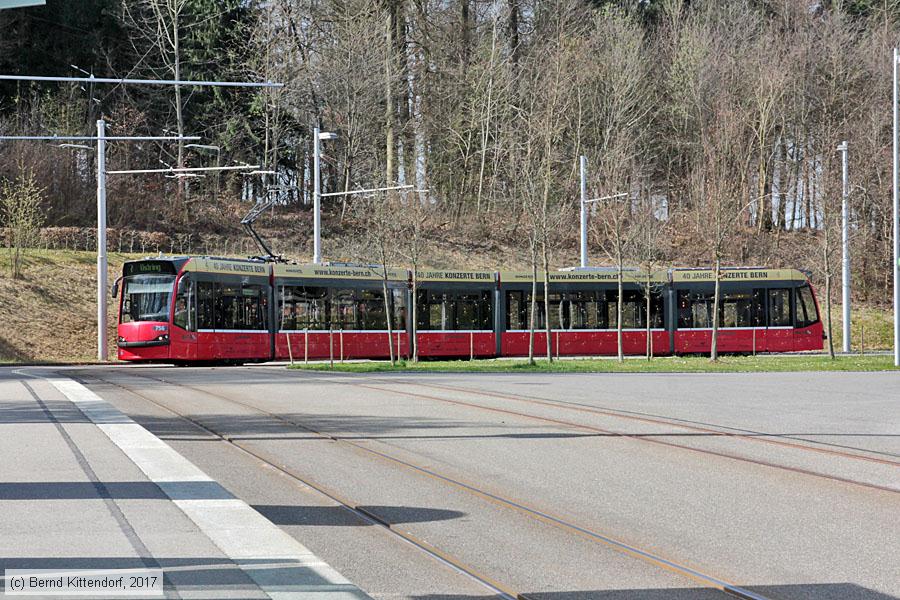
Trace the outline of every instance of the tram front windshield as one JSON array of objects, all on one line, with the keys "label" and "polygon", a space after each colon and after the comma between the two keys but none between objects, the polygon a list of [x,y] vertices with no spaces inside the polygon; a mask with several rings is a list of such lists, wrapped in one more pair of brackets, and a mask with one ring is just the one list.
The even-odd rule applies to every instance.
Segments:
[{"label": "tram front windshield", "polygon": [[123,298],[121,318],[122,323],[138,321],[168,321],[169,308],[175,279],[175,275],[137,275],[123,278]]}]

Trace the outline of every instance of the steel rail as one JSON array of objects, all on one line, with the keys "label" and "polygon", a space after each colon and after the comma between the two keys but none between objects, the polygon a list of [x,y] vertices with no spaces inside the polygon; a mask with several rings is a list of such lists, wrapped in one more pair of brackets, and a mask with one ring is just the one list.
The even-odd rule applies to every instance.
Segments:
[{"label": "steel rail", "polygon": [[[428,477],[449,484],[495,504],[508,508],[540,521],[608,546],[624,554],[634,557],[742,600],[772,600],[771,598],[722,580],[696,569],[666,558],[628,543],[570,522],[547,511],[530,507],[524,503],[509,499],[482,489],[475,485],[441,474],[436,471],[370,448],[365,445],[337,436],[319,431],[296,421],[247,403],[191,385],[174,382],[144,374],[131,373],[135,376],[153,380],[166,384],[189,389],[226,402],[252,410],[278,421],[309,432],[322,438],[341,444]],[[527,600],[528,596],[513,592],[507,592],[515,598]],[[186,419],[190,419],[166,407],[170,411]],[[391,532],[400,533],[392,528]]]},{"label": "steel rail", "polygon": [[[827,448],[820,448],[781,439],[771,439],[777,435],[732,428],[734,432],[686,423],[679,419],[670,420],[666,417],[643,416],[603,407],[595,407],[584,404],[516,394],[476,390],[460,386],[441,384],[414,382],[406,382],[420,387],[459,392],[517,401],[607,416],[656,424],[674,426],[693,431],[715,434],[725,437],[733,437],[761,443],[765,443],[819,453],[829,454],[851,459],[874,462],[900,468],[900,461],[898,461]],[[811,440],[806,440],[812,443],[818,443]],[[856,448],[864,452],[867,450]]]}]

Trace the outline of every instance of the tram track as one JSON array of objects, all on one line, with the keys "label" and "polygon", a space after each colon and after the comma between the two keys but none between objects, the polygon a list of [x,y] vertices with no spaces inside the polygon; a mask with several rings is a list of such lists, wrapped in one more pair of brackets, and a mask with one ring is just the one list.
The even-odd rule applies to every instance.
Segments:
[{"label": "tram track", "polygon": [[[829,455],[850,459],[876,463],[900,468],[900,460],[894,460],[831,448],[818,447],[786,440],[779,434],[772,434],[711,424],[689,423],[682,419],[633,412],[572,402],[518,394],[477,390],[466,387],[404,380],[405,384],[426,388],[483,396],[581,412],[659,425],[672,426],[699,433],[739,439]],[[833,444],[800,438],[791,438],[815,444],[834,446]],[[854,447],[848,448],[862,452],[870,451]],[[391,380],[382,380],[389,384]]]},{"label": "tram track", "polygon": [[[776,600],[710,575],[702,571],[656,554],[553,514],[492,492],[472,483],[440,473],[435,470],[372,448],[360,443],[327,433],[259,407],[200,388],[143,374],[131,373],[136,377],[149,379],[167,385],[185,388],[259,413],[279,422],[351,448],[356,451],[437,481],[443,482],[488,502],[514,511],[527,517],[605,546],[659,568],[692,580],[727,596],[744,600]],[[400,530],[388,519],[342,495],[284,465],[277,459],[231,436],[217,431],[195,419],[151,398],[129,386],[92,374],[100,381],[119,388],[168,412],[264,463],[299,483],[317,492],[363,519],[404,540],[444,564],[482,584],[504,599],[533,600],[532,596],[518,591],[484,574],[453,555],[408,532]]]},{"label": "tram track", "polygon": [[689,452],[712,456],[803,475],[900,495],[900,489],[811,470],[714,450],[694,447],[652,437],[613,430],[571,421],[543,416],[470,402],[426,394],[355,382],[341,381],[340,383],[380,392],[434,401],[537,421],[553,425],[632,440],[638,442],[669,447]]},{"label": "tram track", "polygon": [[[356,516],[363,524],[376,526],[390,535],[411,545],[452,570],[482,585],[502,600],[533,600],[530,596],[515,591],[504,584],[482,574],[477,570],[449,553],[443,551],[421,538],[399,529],[388,519],[379,515],[374,511],[355,502],[326,486],[298,473],[273,457],[214,429],[126,385],[97,376],[99,381],[118,388],[151,404],[169,413],[270,467],[294,482],[312,490]],[[179,385],[158,380],[169,385]]]}]

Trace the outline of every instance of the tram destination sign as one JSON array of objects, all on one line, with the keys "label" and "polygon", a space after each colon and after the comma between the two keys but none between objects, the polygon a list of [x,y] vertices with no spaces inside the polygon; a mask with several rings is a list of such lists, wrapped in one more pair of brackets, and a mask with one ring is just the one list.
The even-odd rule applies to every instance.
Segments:
[{"label": "tram destination sign", "polygon": [[126,262],[124,265],[124,276],[140,275],[144,274],[149,275],[170,274],[175,275],[176,271],[174,263],[170,261],[138,261],[134,262]]}]

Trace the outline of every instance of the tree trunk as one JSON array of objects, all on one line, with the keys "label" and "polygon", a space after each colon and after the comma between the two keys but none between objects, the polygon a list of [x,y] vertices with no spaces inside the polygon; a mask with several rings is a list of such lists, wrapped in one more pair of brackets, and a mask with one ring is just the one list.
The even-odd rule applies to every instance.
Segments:
[{"label": "tree trunk", "polygon": [[623,270],[621,249],[617,247],[617,318],[617,358],[619,362],[624,362],[623,336],[622,318],[623,314]]},{"label": "tree trunk", "polygon": [[550,289],[549,272],[549,259],[546,238],[542,244],[542,252],[544,279],[544,304],[545,322],[546,344],[546,350],[548,362],[552,363],[553,359],[552,348],[552,333],[550,315],[549,293]]},{"label": "tree trunk", "polygon": [[[342,191],[348,192],[351,180],[352,158],[348,156],[345,160],[344,171],[344,182]],[[343,223],[348,204],[347,204],[348,195],[346,194],[342,196],[342,206],[341,210],[340,223]]]},{"label": "tree trunk", "polygon": [[386,49],[385,62],[385,143],[386,177],[385,184],[389,186],[393,183],[395,142],[394,137],[394,102],[392,88],[392,71],[391,67],[393,46],[392,33],[392,10],[389,9],[386,15],[385,32]]},{"label": "tree trunk", "polygon": [[471,9],[470,4],[471,0],[461,0],[461,47],[461,61],[464,68],[468,67],[471,52],[472,24]]},{"label": "tree trunk", "polygon": [[537,268],[536,241],[532,241],[532,288],[530,302],[531,307],[529,323],[529,344],[528,365],[535,365],[534,354],[534,342],[536,325],[537,305],[536,297],[537,287]]},{"label": "tree trunk", "polygon": [[388,279],[387,267],[383,265],[382,269],[383,273],[382,284],[384,303],[386,318],[387,332],[390,362],[391,366],[395,366],[395,360],[392,325],[392,314],[390,308],[391,305],[388,293],[389,292],[387,283]]},{"label": "tree trunk", "polygon": [[646,282],[646,357],[649,362],[652,357],[652,328],[651,311],[652,305],[651,301],[652,291],[652,272],[649,266],[648,267]]},{"label": "tree trunk", "polygon": [[720,299],[721,258],[717,250],[717,255],[715,260],[714,285],[713,321],[711,340],[710,360],[714,362],[718,360],[718,349],[717,344],[718,340],[719,318],[719,313],[718,308]]},{"label": "tree trunk", "polygon": [[508,48],[510,62],[513,68],[514,75],[515,73],[518,61],[519,49],[519,19],[520,15],[519,0],[508,0],[508,15],[507,24]]},{"label": "tree trunk", "polygon": [[413,264],[412,287],[411,325],[410,330],[412,335],[411,362],[416,363],[418,359],[417,330],[417,312],[418,308],[417,295],[417,275],[418,261],[414,259]]}]

